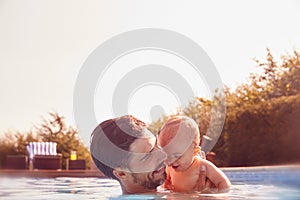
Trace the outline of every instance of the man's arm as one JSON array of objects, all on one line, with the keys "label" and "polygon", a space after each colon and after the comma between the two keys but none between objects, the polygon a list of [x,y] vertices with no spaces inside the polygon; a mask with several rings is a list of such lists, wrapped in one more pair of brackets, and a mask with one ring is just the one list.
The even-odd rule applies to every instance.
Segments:
[{"label": "man's arm", "polygon": [[[195,191],[199,191],[205,193],[209,190],[213,189],[211,188],[216,188],[216,186],[207,178],[206,167],[205,165],[201,165],[200,167],[199,178],[194,188]],[[210,193],[209,191],[208,193]]]},{"label": "man's arm", "polygon": [[204,193],[213,193],[217,192],[221,193],[224,192],[228,192],[230,189],[231,185],[230,181],[224,173],[212,163],[206,160],[201,160],[199,163],[199,178],[197,183],[194,188],[195,191],[200,191]]},{"label": "man's arm", "polygon": [[212,184],[216,186],[217,190],[217,192],[227,192],[230,190],[231,184],[231,183],[227,176],[217,167],[212,163],[209,161],[205,160],[201,160],[200,165],[201,165],[200,168],[203,166],[205,166],[206,170],[206,174],[207,178],[211,181]]}]

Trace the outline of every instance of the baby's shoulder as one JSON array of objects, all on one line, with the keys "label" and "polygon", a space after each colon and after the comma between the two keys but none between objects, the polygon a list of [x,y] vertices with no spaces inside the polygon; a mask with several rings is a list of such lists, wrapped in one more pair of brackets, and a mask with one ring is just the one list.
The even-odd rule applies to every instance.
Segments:
[{"label": "baby's shoulder", "polygon": [[207,160],[200,157],[201,156],[196,156],[195,159],[194,164],[198,166],[199,167],[203,165],[207,167],[210,167],[214,165],[214,164]]}]

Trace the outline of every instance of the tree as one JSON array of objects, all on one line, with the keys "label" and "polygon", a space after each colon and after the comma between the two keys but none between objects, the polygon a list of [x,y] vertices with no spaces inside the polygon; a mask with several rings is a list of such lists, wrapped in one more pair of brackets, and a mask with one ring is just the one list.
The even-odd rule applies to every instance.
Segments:
[{"label": "tree", "polygon": [[71,126],[67,126],[65,122],[65,118],[56,112],[50,112],[48,117],[42,120],[41,124],[35,126],[35,132],[41,137],[44,142],[57,142],[57,151],[62,154],[63,160],[62,164],[64,169],[66,163],[66,159],[70,158],[70,151],[76,151],[78,159],[85,159],[89,167],[91,160],[90,154],[88,150],[84,145],[79,136],[77,129]]}]

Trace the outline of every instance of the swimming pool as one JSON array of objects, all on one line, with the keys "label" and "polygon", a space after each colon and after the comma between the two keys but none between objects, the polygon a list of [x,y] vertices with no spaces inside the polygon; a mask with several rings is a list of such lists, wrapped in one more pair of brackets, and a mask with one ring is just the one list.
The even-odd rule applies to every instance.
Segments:
[{"label": "swimming pool", "polygon": [[11,199],[31,199],[29,200],[42,199],[72,199],[76,200],[91,199],[219,199],[223,200],[248,199],[289,199],[296,200],[300,199],[300,165],[296,166],[267,167],[249,168],[228,168],[223,170],[230,179],[233,185],[231,191],[225,194],[200,194],[196,193],[190,194],[168,193],[161,193],[157,195],[122,195],[118,182],[109,179],[97,178],[61,178],[47,179],[25,178],[18,178],[0,177],[0,200]]}]

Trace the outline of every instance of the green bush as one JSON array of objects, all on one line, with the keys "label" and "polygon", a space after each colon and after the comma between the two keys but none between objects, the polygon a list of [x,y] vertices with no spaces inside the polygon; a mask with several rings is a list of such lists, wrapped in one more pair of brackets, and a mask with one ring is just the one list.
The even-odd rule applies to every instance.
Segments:
[{"label": "green bush", "polygon": [[[300,116],[300,94],[294,96],[284,97],[273,99],[268,102],[263,102],[255,106],[246,109],[239,113],[233,118],[228,118],[222,134],[225,142],[222,146],[217,144],[214,150],[217,155],[217,163],[222,166],[243,166],[266,165],[299,162],[300,160],[300,126],[299,122]],[[226,149],[226,155],[222,152]]]},{"label": "green bush", "polygon": [[[225,123],[220,137],[213,150],[216,154],[216,162],[218,166],[242,166],[265,165],[300,162],[300,96],[300,58],[299,54],[296,50],[290,55],[283,55],[280,62],[275,61],[269,49],[267,49],[266,61],[257,61],[257,67],[262,68],[262,73],[258,74],[251,74],[248,81],[240,85],[235,89],[225,88],[225,97],[216,93],[212,100],[196,97],[188,106],[177,113],[191,117],[198,123],[201,135],[217,135],[217,130],[224,124],[218,123],[225,112],[221,102],[226,101],[226,114]],[[163,123],[167,116],[163,117],[150,125],[151,129],[157,131]],[[220,105],[218,111],[216,119],[212,119],[211,110],[213,105]]]},{"label": "green bush", "polygon": [[28,153],[26,147],[30,142],[38,141],[49,142],[57,142],[57,152],[62,154],[62,166],[64,170],[66,166],[66,159],[70,158],[70,151],[75,150],[77,153],[77,159],[85,159],[87,164],[87,168],[91,167],[90,166],[91,158],[88,148],[84,145],[79,136],[77,129],[70,126],[67,127],[65,121],[64,117],[58,114],[59,113],[50,112],[48,117],[42,120],[42,122],[34,127],[32,132],[27,133],[13,132],[7,132],[4,137],[0,139],[0,166],[1,168],[5,167],[5,161],[7,155],[27,155]]}]

